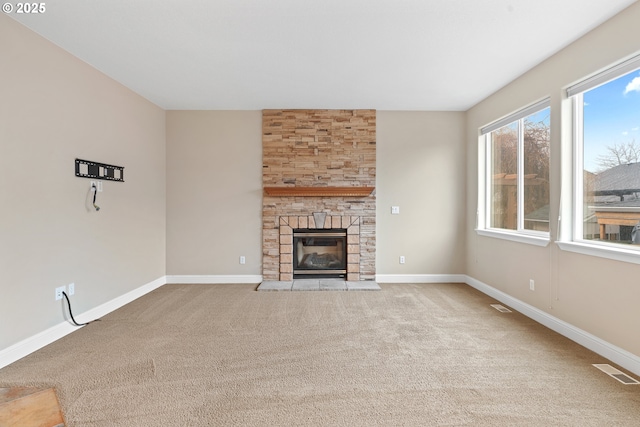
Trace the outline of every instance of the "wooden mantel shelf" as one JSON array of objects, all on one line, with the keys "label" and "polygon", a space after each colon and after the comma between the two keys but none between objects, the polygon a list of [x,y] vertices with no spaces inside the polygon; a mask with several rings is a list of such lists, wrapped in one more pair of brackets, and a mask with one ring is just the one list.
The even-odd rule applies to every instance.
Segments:
[{"label": "wooden mantel shelf", "polygon": [[375,187],[338,187],[335,186],[331,187],[264,187],[265,193],[270,196],[323,197],[365,197],[370,195],[374,191]]}]

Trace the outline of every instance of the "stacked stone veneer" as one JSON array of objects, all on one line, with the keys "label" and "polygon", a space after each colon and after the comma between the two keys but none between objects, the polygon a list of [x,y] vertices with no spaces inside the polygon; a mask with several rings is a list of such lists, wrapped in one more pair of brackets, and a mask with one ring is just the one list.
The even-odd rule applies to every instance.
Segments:
[{"label": "stacked stone veneer", "polygon": [[[263,185],[274,187],[375,187],[376,169],[376,110],[263,110]],[[375,192],[365,197],[288,197],[263,195],[263,280],[293,280],[292,261],[293,243],[292,230],[298,228],[342,228],[347,230],[347,281],[375,280]],[[324,217],[324,224],[316,223],[316,219]]]}]

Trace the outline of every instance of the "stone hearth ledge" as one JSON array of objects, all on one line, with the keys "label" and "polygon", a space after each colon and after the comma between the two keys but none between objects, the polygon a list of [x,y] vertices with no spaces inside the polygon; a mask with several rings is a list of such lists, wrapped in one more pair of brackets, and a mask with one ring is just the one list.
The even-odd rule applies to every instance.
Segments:
[{"label": "stone hearth ledge", "polygon": [[346,281],[338,279],[296,279],[292,281],[264,281],[258,286],[257,291],[377,291],[381,290],[380,286],[374,281]]}]

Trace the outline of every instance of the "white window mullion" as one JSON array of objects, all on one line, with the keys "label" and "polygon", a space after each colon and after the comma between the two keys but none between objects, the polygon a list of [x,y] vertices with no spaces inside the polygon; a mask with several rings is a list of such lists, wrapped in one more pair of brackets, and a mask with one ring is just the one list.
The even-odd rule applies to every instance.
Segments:
[{"label": "white window mullion", "polygon": [[517,157],[517,230],[520,231],[524,230],[524,119],[518,119],[518,134]]},{"label": "white window mullion", "polygon": [[481,135],[478,140],[478,163],[477,161],[479,181],[478,182],[477,205],[475,229],[482,229],[486,228],[485,219],[486,193],[486,135]]},{"label": "white window mullion", "polygon": [[574,179],[573,186],[574,203],[573,210],[573,235],[572,240],[583,240],[584,213],[583,196],[584,170],[583,166],[584,162],[583,145],[583,108],[584,102],[582,93],[577,93],[574,97],[573,111],[574,117],[573,141],[574,157],[573,167],[574,171],[573,175]]},{"label": "white window mullion", "polygon": [[492,162],[493,162],[491,146],[491,134],[484,135],[485,141],[485,187],[485,191],[484,228],[491,228],[491,221],[492,191]]}]

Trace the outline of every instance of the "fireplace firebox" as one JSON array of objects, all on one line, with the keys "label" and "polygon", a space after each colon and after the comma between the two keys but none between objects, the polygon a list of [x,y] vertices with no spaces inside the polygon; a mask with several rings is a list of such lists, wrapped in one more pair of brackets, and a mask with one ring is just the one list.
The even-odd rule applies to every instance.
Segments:
[{"label": "fireplace firebox", "polygon": [[346,239],[347,233],[346,229],[293,229],[293,278],[346,278]]}]

